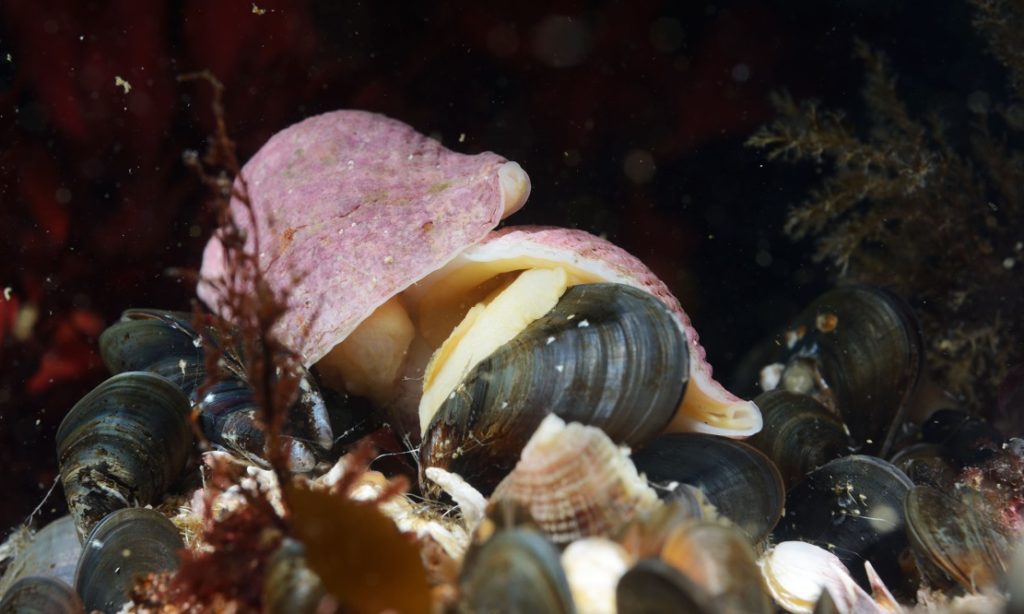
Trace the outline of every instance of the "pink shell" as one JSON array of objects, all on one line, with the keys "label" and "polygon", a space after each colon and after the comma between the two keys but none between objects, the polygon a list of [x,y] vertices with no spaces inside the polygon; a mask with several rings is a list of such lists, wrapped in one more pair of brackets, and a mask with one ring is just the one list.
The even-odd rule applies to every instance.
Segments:
[{"label": "pink shell", "polygon": [[[338,111],[310,118],[275,134],[244,167],[261,242],[259,258],[271,286],[286,294],[289,308],[277,329],[282,341],[300,353],[307,365],[314,364],[381,304],[416,281],[443,266],[467,246],[481,240],[504,216],[522,203],[505,203],[498,172],[508,161],[497,154],[462,155],[450,151],[401,122],[365,111]],[[206,245],[201,271],[202,279],[216,279],[223,275],[223,248],[216,236]],[[198,296],[213,309],[219,309],[217,297],[208,283],[200,282]],[[249,231],[249,221],[240,202],[234,201],[231,208],[240,227]]]}]

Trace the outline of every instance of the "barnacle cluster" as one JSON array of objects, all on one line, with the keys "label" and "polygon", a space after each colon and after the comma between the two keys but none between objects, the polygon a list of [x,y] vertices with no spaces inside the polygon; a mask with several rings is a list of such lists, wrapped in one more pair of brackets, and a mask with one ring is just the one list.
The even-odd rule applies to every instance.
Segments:
[{"label": "barnacle cluster", "polygon": [[815,238],[817,260],[830,263],[839,282],[863,282],[890,287],[907,298],[918,313],[928,345],[926,362],[937,382],[975,410],[991,407],[996,388],[1011,366],[1024,360],[1024,346],[1019,342],[1024,328],[1024,190],[1024,149],[1020,143],[1024,122],[1024,5],[1002,0],[974,0],[976,29],[1008,73],[1008,103],[972,107],[973,116],[964,139],[935,112],[913,113],[898,93],[896,77],[884,53],[857,40],[854,53],[865,63],[867,74],[863,92],[868,126],[858,126],[842,111],[825,109],[815,100],[798,101],[785,92],[773,97],[779,116],[748,139],[748,145],[766,150],[769,159],[817,164],[824,178],[787,216],[784,229],[793,239]]}]

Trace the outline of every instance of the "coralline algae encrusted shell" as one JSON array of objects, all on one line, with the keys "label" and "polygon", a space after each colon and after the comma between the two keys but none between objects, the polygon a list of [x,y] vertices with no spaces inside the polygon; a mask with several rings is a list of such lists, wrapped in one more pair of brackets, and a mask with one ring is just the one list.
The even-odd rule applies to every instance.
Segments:
[{"label": "coralline algae encrusted shell", "polygon": [[[307,367],[319,360],[381,304],[416,281],[443,266],[467,246],[481,240],[504,217],[521,207],[529,194],[529,179],[519,166],[492,152],[469,156],[453,152],[401,122],[373,113],[343,110],[312,117],[275,134],[243,168],[259,236],[259,259],[271,287],[284,292],[289,306],[277,329],[282,341],[300,353]],[[201,271],[203,280],[220,279],[224,273],[223,246],[215,236],[206,246]],[[210,283],[200,282],[198,296],[216,311],[220,307],[217,293]],[[235,222],[252,237],[250,222],[242,204],[235,198],[231,205]]]}]

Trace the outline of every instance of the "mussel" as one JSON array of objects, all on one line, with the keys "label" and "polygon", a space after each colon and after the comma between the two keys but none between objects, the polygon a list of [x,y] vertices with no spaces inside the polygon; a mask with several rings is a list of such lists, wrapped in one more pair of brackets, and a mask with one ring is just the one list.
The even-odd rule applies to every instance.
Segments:
[{"label": "mussel", "polygon": [[[100,338],[101,355],[111,372],[152,371],[175,383],[199,409],[204,434],[213,443],[258,462],[265,456],[265,437],[256,417],[256,402],[246,378],[245,359],[238,347],[223,341],[211,326],[196,330],[190,313],[147,309],[130,309],[123,313],[121,320],[104,331]],[[331,427],[323,397],[309,373],[299,367],[299,397],[292,406],[284,430],[291,442],[291,467],[297,471],[311,471],[319,458],[327,456],[333,444]],[[219,364],[228,375],[198,395],[206,379],[206,349],[213,345],[220,354]]]},{"label": "mussel", "polygon": [[57,448],[61,479],[70,512],[74,519],[80,536],[84,537],[100,519],[116,509],[157,503],[182,473],[192,446],[193,434],[189,421],[190,403],[181,390],[164,377],[146,372],[126,372],[107,379],[79,401],[63,419],[56,434]]},{"label": "mussel", "polygon": [[96,525],[85,540],[75,575],[75,587],[88,611],[116,612],[129,598],[136,579],[147,574],[173,570],[178,566],[178,551],[185,547],[176,527],[158,511],[145,508],[126,508],[110,513]]},{"label": "mussel", "polygon": [[801,540],[832,550],[851,571],[854,578],[863,586],[869,585],[862,565],[865,560],[870,561],[887,584],[895,590],[913,593],[913,589],[901,565],[909,557],[905,523],[903,501],[913,484],[908,477],[890,463],[872,456],[852,455],[834,460],[813,471],[787,494],[785,515],[777,525],[772,535],[773,541]]},{"label": "mussel", "polygon": [[965,591],[973,593],[995,588],[1002,588],[1009,563],[1009,546],[984,516],[983,506],[976,493],[965,489],[960,495],[963,499],[948,495],[930,486],[916,486],[907,493],[905,514],[908,534],[914,558],[925,581],[934,588],[949,589],[955,584]]},{"label": "mussel", "polygon": [[528,529],[519,528],[500,530],[481,547],[468,553],[464,563],[460,585],[462,596],[459,609],[466,612],[513,612],[526,614],[547,613],[571,613],[576,611],[569,586],[561,565],[557,549],[540,534]]},{"label": "mussel", "polygon": [[50,576],[25,576],[11,585],[0,601],[0,614],[80,614],[84,612],[83,604],[76,591],[63,580]]},{"label": "mussel", "polygon": [[659,558],[681,572],[700,587],[711,597],[714,611],[730,613],[757,613],[766,614],[771,611],[771,601],[758,569],[755,555],[748,536],[737,528],[713,522],[699,522],[686,526],[680,526],[667,538]]},{"label": "mussel", "polygon": [[671,433],[663,435],[633,455],[634,464],[657,488],[663,497],[671,498],[678,485],[688,484],[699,488],[718,512],[736,524],[755,542],[761,541],[773,528],[781,516],[785,499],[785,492],[782,479],[774,464],[760,451],[745,443],[721,437],[696,433]]},{"label": "mussel", "polygon": [[790,488],[803,479],[807,473],[831,460],[849,452],[851,447],[849,436],[841,420],[812,397],[783,390],[774,390],[755,397],[755,402],[761,410],[764,420],[764,428],[747,441],[773,461],[785,481],[786,487]]},{"label": "mussel", "polygon": [[782,331],[766,341],[745,358],[736,376],[737,388],[750,393],[780,389],[811,395],[840,416],[857,444],[886,456],[921,373],[923,355],[922,342],[916,318],[907,304],[890,291],[868,286],[843,286],[829,291],[813,302]]},{"label": "mussel", "polygon": [[4,584],[26,577],[35,576],[46,576],[55,578],[69,585],[73,582],[75,569],[82,547],[73,518],[69,516],[64,516],[49,523],[35,534],[24,551],[20,552],[5,570],[0,586],[0,593],[4,592]]},{"label": "mussel", "polygon": [[909,445],[899,450],[889,459],[891,463],[902,471],[917,485],[930,485],[944,490],[954,488],[956,483],[959,479],[959,470],[946,456],[944,447],[936,444],[922,442]]},{"label": "mussel", "polygon": [[619,580],[616,590],[617,611],[624,614],[658,614],[671,611],[686,612],[697,614],[710,614],[718,611],[711,596],[707,591],[670,565],[657,559],[642,559]]},{"label": "mussel", "polygon": [[603,429],[613,440],[637,447],[651,440],[674,418],[686,388],[689,361],[686,340],[667,308],[651,295],[622,284],[589,284],[570,287],[551,311],[528,326],[512,340],[481,361],[443,403],[427,429],[421,452],[422,466],[439,466],[457,473],[486,494],[511,469],[529,437],[548,413]]},{"label": "mussel", "polygon": [[1000,450],[1004,437],[994,426],[982,419],[954,409],[941,409],[932,413],[921,426],[921,436],[923,441],[940,446],[944,457],[959,465],[973,465],[984,461]]}]

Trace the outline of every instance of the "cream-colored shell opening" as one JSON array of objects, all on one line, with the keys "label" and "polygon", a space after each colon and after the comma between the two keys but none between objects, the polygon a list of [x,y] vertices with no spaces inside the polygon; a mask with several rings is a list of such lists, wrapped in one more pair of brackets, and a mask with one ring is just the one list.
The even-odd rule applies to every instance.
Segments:
[{"label": "cream-colored shell opening", "polygon": [[[578,284],[607,282],[637,285],[617,271],[589,260],[564,261],[555,254],[505,255],[488,252],[488,245],[479,246],[382,305],[349,336],[317,364],[326,384],[368,397],[377,405],[386,406],[396,395],[403,377],[423,377],[418,408],[408,407],[402,411],[418,412],[422,434],[435,412],[473,366],[553,307],[567,288]],[[698,380],[704,375],[691,368],[691,382],[679,411],[667,430],[672,431],[697,431],[736,437],[751,435],[761,429],[761,413],[749,401],[720,399],[717,395],[720,386],[708,387]],[[532,271],[559,272],[542,279]],[[460,347],[467,339],[473,347]],[[534,282],[521,282],[524,277]]]}]

